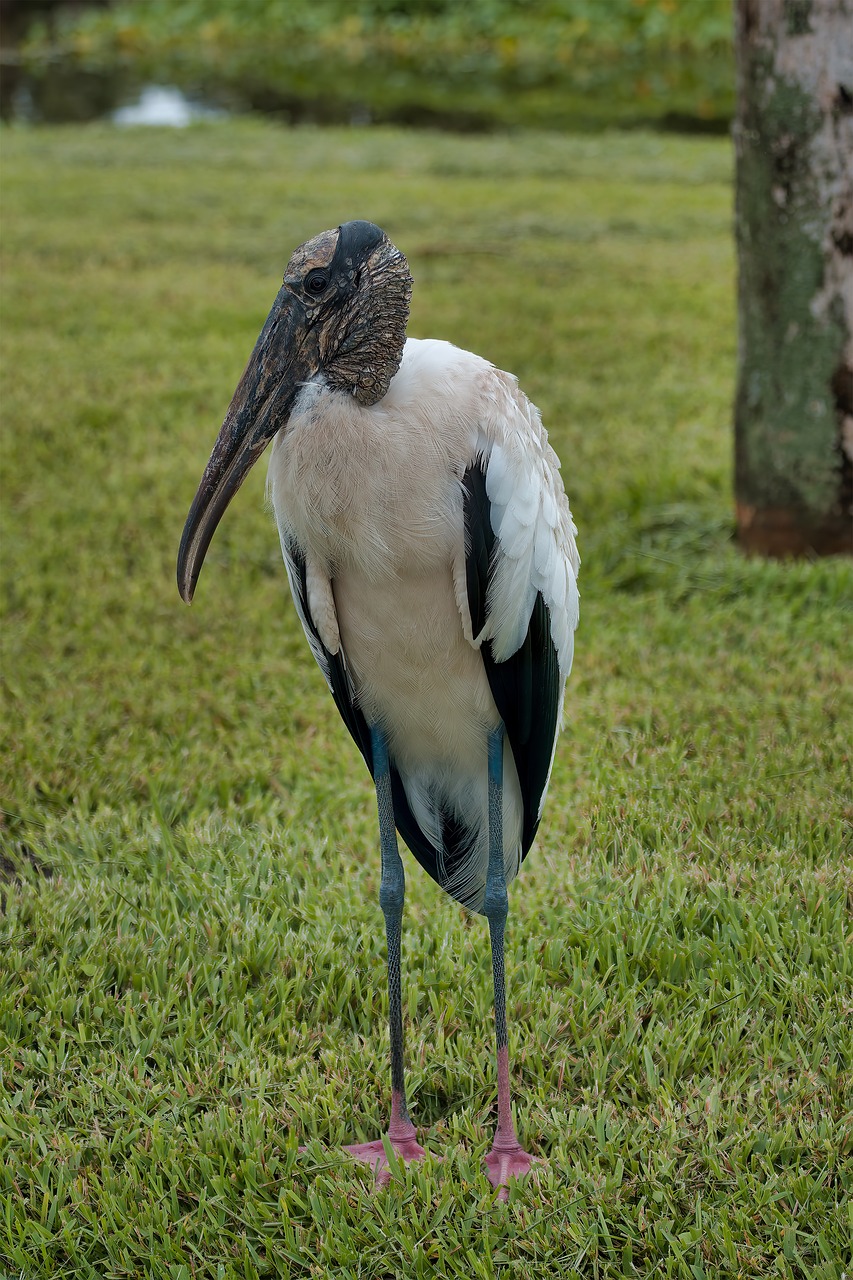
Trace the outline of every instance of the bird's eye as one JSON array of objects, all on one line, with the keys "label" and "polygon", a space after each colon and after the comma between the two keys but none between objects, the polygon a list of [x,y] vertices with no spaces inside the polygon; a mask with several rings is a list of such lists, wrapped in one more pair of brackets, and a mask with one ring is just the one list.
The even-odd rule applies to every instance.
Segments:
[{"label": "bird's eye", "polygon": [[329,280],[327,273],[321,269],[316,269],[309,272],[306,276],[303,282],[305,291],[314,296],[318,296],[324,292],[328,286]]}]

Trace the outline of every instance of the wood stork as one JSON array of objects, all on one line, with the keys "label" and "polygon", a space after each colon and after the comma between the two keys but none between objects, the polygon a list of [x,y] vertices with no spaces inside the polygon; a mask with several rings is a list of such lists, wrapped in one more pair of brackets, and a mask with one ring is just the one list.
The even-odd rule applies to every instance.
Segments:
[{"label": "wood stork", "polygon": [[[187,518],[178,558],[179,593],[188,604],[216,525],[254,462],[272,441],[268,483],[293,599],[310,648],[376,785],[381,847],[381,902],[387,936],[392,1101],[388,1139],[404,1162],[424,1157],[406,1106],[401,1005],[401,929],[405,881],[396,830],[424,869],[456,900],[488,919],[493,965],[499,1122],[486,1168],[495,1187],[528,1172],[534,1159],[519,1143],[511,1114],[504,967],[507,884],[517,873],[539,825],[552,765],[578,614],[576,533],[554,454],[538,413],[509,374],[446,342],[405,338],[412,282],[406,258],[372,222],[353,221],[318,235],[297,249],[225,417]],[[346,1148],[373,1166],[379,1182],[389,1179],[383,1139]]]}]

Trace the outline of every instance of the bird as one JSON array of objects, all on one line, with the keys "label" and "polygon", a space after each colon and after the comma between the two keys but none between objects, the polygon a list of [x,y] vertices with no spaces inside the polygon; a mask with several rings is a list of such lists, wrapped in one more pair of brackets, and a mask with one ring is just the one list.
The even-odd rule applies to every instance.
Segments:
[{"label": "bird", "polygon": [[379,900],[386,928],[391,1084],[390,1117],[386,1137],[347,1146],[349,1154],[372,1167],[377,1184],[390,1180],[387,1143],[404,1163],[425,1157],[407,1106],[401,995],[401,942],[406,877],[396,833],[426,872],[456,901],[488,921],[492,959],[498,1122],[485,1162],[488,1179],[505,1199],[510,1179],[525,1177],[538,1160],[519,1141],[511,1107],[504,950],[509,885],[532,845],[543,812],[561,721],[579,611],[577,534],[554,451],[536,408],[521,391],[515,377],[447,341],[406,336],[413,282],[406,257],[374,222],[354,219],[314,236],[292,253],[279,290],[225,416],[188,514],[177,559],[179,595],[190,604],[207,549],[227,506],[257,459],[271,445],[267,485],[293,601],[308,644],[376,787],[381,865]]}]

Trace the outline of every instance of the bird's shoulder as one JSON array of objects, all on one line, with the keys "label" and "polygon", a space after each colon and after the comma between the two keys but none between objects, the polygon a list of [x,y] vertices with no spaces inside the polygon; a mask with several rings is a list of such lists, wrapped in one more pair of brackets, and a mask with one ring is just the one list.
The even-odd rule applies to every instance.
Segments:
[{"label": "bird's shoulder", "polygon": [[471,426],[478,415],[480,402],[495,371],[488,361],[447,341],[436,339],[407,338],[400,366],[382,403],[384,409],[393,412],[396,408],[410,415],[419,411],[430,414],[433,420],[448,418],[457,423],[467,422]]},{"label": "bird's shoulder", "polygon": [[571,668],[573,637],[579,615],[578,576],[580,564],[575,527],[562,478],[560,462],[549,441],[539,410],[521,389],[515,377],[466,352],[478,382],[477,401],[473,417],[475,436],[470,447],[470,468],[482,477],[479,502],[470,501],[477,487],[473,479],[465,485],[468,538],[472,542],[472,521],[486,518],[495,541],[489,574],[487,624],[481,638],[491,638],[494,655],[501,661],[516,653],[524,641],[537,596],[541,595],[550,617],[551,632],[563,677]]},{"label": "bird's shoulder", "polygon": [[495,446],[511,441],[516,455],[530,466],[533,458],[538,471],[544,467],[555,474],[559,488],[560,463],[551,446],[539,412],[523,391],[514,375],[499,368],[483,357],[444,340],[407,338],[402,360],[384,403],[389,407],[414,401],[434,413],[450,413],[456,421],[465,421],[472,452],[487,453]]},{"label": "bird's shoulder", "polygon": [[[462,473],[474,468],[482,474],[491,531],[497,543],[489,579],[489,622],[487,632],[497,656],[504,658],[517,651],[525,636],[537,594],[541,594],[550,614],[553,637],[563,674],[569,673],[573,634],[578,618],[577,581],[580,563],[574,525],[557,455],[551,445],[538,408],[525,394],[514,375],[496,367],[485,358],[441,340],[408,338],[401,365],[389,391],[390,403],[407,408],[407,421],[423,420],[430,438],[453,442],[450,452]],[[470,544],[472,519],[482,518],[485,508],[480,503],[478,516],[468,500],[466,514]]]}]

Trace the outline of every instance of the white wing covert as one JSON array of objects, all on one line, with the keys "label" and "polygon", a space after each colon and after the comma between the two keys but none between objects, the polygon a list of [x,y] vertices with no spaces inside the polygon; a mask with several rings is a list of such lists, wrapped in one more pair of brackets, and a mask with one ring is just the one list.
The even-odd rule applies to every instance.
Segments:
[{"label": "white wing covert", "polygon": [[579,615],[578,572],[580,563],[575,541],[576,530],[561,479],[559,460],[551,447],[537,408],[527,400],[510,375],[495,373],[502,394],[495,397],[496,414],[485,423],[478,440],[478,452],[483,459],[493,532],[497,543],[489,588],[486,628],[482,638],[491,638],[495,660],[505,661],[522,646],[537,594],[541,593],[549,613],[551,633],[563,679],[570,675],[575,630]]}]

